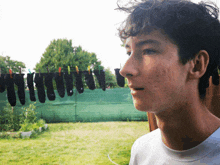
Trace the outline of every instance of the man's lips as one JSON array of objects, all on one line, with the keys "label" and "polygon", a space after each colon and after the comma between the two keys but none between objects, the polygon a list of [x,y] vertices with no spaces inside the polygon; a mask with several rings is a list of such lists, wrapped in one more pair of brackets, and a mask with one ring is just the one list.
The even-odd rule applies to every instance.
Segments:
[{"label": "man's lips", "polygon": [[135,90],[144,90],[144,88],[132,88]]},{"label": "man's lips", "polygon": [[144,91],[144,88],[136,87],[132,88],[130,88],[131,92],[131,95],[135,96],[136,95],[142,95]]},{"label": "man's lips", "polygon": [[133,86],[129,86],[129,87],[131,90],[135,90],[139,91],[140,90],[144,90],[144,88],[142,87]]},{"label": "man's lips", "polygon": [[139,86],[129,85],[129,88],[135,90],[144,90],[144,88]]}]

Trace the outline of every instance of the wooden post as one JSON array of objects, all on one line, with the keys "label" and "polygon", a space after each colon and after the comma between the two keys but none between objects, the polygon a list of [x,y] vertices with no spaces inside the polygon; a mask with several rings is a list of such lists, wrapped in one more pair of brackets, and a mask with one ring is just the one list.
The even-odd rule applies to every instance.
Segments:
[{"label": "wooden post", "polygon": [[155,115],[152,113],[147,112],[148,119],[150,132],[158,128]]}]

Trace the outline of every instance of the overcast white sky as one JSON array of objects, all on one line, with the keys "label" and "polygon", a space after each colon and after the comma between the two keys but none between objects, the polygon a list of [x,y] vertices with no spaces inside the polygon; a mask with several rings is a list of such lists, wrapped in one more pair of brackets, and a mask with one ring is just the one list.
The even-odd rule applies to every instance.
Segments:
[{"label": "overcast white sky", "polygon": [[[36,64],[40,59],[46,48],[52,40],[61,38],[72,39],[73,43],[73,46],[77,46],[81,45],[84,50],[96,53],[99,60],[101,60],[105,68],[110,67],[110,68],[114,74],[114,68],[119,68],[124,62],[127,57],[125,49],[120,46],[121,42],[117,35],[117,28],[121,22],[125,19],[125,14],[121,12],[114,10],[117,6],[116,4],[117,0],[39,0],[35,1],[25,0],[0,0],[0,55],[6,56],[6,55],[10,56],[12,60],[18,60],[24,62],[27,68],[26,73],[30,68],[32,72]],[[193,0],[193,2],[197,2],[201,0]],[[215,2],[217,0],[211,0]]]}]

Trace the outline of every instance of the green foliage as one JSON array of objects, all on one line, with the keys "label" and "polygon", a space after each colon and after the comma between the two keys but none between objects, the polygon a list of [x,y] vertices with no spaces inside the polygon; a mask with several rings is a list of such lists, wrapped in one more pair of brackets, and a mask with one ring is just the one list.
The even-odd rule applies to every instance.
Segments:
[{"label": "green foliage", "polygon": [[21,117],[21,116],[18,111],[17,109],[11,107],[11,106],[8,102],[7,104],[3,109],[0,116],[0,131],[16,131],[20,129]]},{"label": "green foliage", "polygon": [[37,123],[33,123],[35,124],[32,124],[32,129],[35,131],[39,131],[39,125],[38,127]]},{"label": "green foliage", "polygon": [[125,80],[125,86],[123,87],[128,88],[128,81],[126,77]]},{"label": "green foliage", "polygon": [[20,72],[20,68],[19,70],[20,66],[22,68],[21,72],[24,72],[26,67],[24,63],[19,61],[13,60],[11,60],[9,56],[3,57],[5,56],[0,56],[0,62],[1,72],[7,74],[5,73],[9,73],[9,68],[11,69],[13,73],[18,73]]},{"label": "green foliage", "polygon": [[21,133],[16,132],[18,133],[14,133],[12,134],[9,132],[1,132],[0,135],[0,139],[9,139],[16,138],[17,139],[21,137],[20,134]]},{"label": "green foliage", "polygon": [[107,87],[116,88],[114,87],[119,87],[117,84],[116,76],[110,71],[110,68],[107,68],[105,71],[106,86]]},{"label": "green foliage", "polygon": [[39,127],[44,127],[44,124],[41,124],[46,122],[42,119],[41,120],[43,121],[38,122],[38,121],[35,123],[31,123],[27,122],[27,121],[26,119],[22,125],[21,123],[21,126],[20,131],[25,132],[32,131],[39,132]]},{"label": "green foliage", "polygon": [[34,137],[32,136],[37,137],[35,136],[40,132],[39,129],[41,127],[42,127],[42,131],[46,129],[44,127],[45,121],[42,119],[38,120],[36,123],[32,123],[28,122],[28,121],[26,118],[23,124],[21,124],[21,127],[19,131],[26,132],[32,131],[32,135],[31,137]]},{"label": "green foliage", "polygon": [[[67,68],[68,66],[73,67],[78,66],[79,70],[84,71],[82,70],[87,70],[88,66],[91,66],[91,68],[96,69],[100,67],[98,66],[102,64],[101,63],[97,58],[95,53],[90,53],[84,50],[83,50],[81,46],[75,47],[72,46],[72,40],[63,39],[59,39],[51,41],[50,45],[46,48],[46,50],[42,56],[40,62],[36,64],[35,70],[37,73],[40,69],[43,74],[43,72],[47,73],[47,66],[50,72],[58,72],[59,67],[63,68]],[[75,69],[74,69],[70,71],[75,71]],[[101,65],[101,69],[103,68]],[[68,69],[64,70],[67,71],[67,70]]]},{"label": "green foliage", "polygon": [[34,131],[38,131],[39,129],[39,127],[43,127],[45,123],[45,121],[43,119],[37,120],[37,117],[36,116],[37,112],[35,112],[36,106],[34,104],[36,104],[36,103],[28,105],[30,106],[25,108],[24,108],[23,112],[22,117],[23,124],[21,124],[21,128],[20,131],[22,131],[26,132],[34,130]]},{"label": "green foliage", "polygon": [[37,121],[37,117],[36,116],[37,112],[35,112],[36,107],[35,104],[37,103],[32,103],[34,104],[30,104],[28,107],[22,108],[23,110],[22,116],[21,119],[22,124],[24,122],[31,123],[35,123]]},{"label": "green foliage", "polygon": [[[24,63],[19,61],[13,60],[11,60],[9,56],[3,57],[5,56],[0,56],[0,63],[1,73],[6,74],[10,73],[9,72],[9,69],[11,69],[13,73],[20,73],[20,67],[21,69],[22,74],[24,72],[26,67]],[[17,91],[17,89],[18,89],[16,85],[15,86],[15,91]]]},{"label": "green foliage", "polygon": [[25,122],[22,124],[21,125],[20,131],[24,132],[28,132],[33,130],[34,128],[33,129],[33,124],[32,123],[28,123],[25,119]]},{"label": "green foliage", "polygon": [[[83,50],[81,46],[75,47],[72,46],[72,40],[63,39],[59,39],[51,41],[50,45],[47,47],[40,60],[36,65],[34,69],[36,71],[34,72],[39,72],[39,68],[42,74],[43,73],[47,73],[47,66],[50,72],[58,72],[59,67],[63,68],[62,69],[62,72],[66,72],[69,65],[71,68],[71,72],[76,71],[75,66],[78,66],[79,71],[84,71],[88,69],[88,66],[90,66],[91,70],[96,70],[101,69],[102,71],[105,67],[101,66],[101,61],[98,61],[97,57],[95,53],[91,53],[84,50]],[[83,76],[82,80],[83,80],[84,87],[87,88],[84,77],[84,75],[81,76]],[[56,86],[54,78],[53,80],[53,86],[56,90]],[[73,84],[75,84],[75,79],[73,79]]]},{"label": "green foliage", "polygon": [[9,132],[16,131],[23,131],[25,132],[35,130],[36,132],[39,128],[40,127],[44,127],[45,122],[43,119],[37,120],[35,109],[36,109],[35,103],[33,104],[31,104],[27,107],[21,109],[13,107],[13,109],[9,103],[7,103],[7,104],[4,108],[0,116],[0,131],[11,131]]},{"label": "green foliage", "polygon": [[[8,103],[7,103],[0,115],[0,139],[9,139],[13,137],[14,138],[20,138],[21,136],[20,132],[27,132],[32,131],[31,138],[37,137],[38,133],[40,132],[39,127],[42,127],[42,131],[45,130],[45,122],[43,119],[37,120],[35,109],[36,109],[35,103],[33,104],[31,104],[27,107],[21,109],[13,107]],[[15,131],[20,131],[18,132],[13,132]]]},{"label": "green foliage", "polygon": [[38,120],[36,124],[37,124],[38,127],[44,127],[45,123],[46,124],[44,120],[43,119],[39,119],[41,120]]}]

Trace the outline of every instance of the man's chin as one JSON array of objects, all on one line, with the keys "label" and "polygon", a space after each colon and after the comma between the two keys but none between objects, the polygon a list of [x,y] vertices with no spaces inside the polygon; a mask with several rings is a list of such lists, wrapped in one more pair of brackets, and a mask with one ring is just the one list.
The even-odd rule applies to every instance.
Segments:
[{"label": "man's chin", "polygon": [[143,112],[156,113],[158,110],[149,106],[148,106],[145,104],[146,105],[142,104],[135,104],[134,102],[134,107],[139,111]]},{"label": "man's chin", "polygon": [[134,107],[138,110],[144,112],[148,112],[150,110],[149,107],[143,106],[143,104],[135,104],[134,102]]}]

